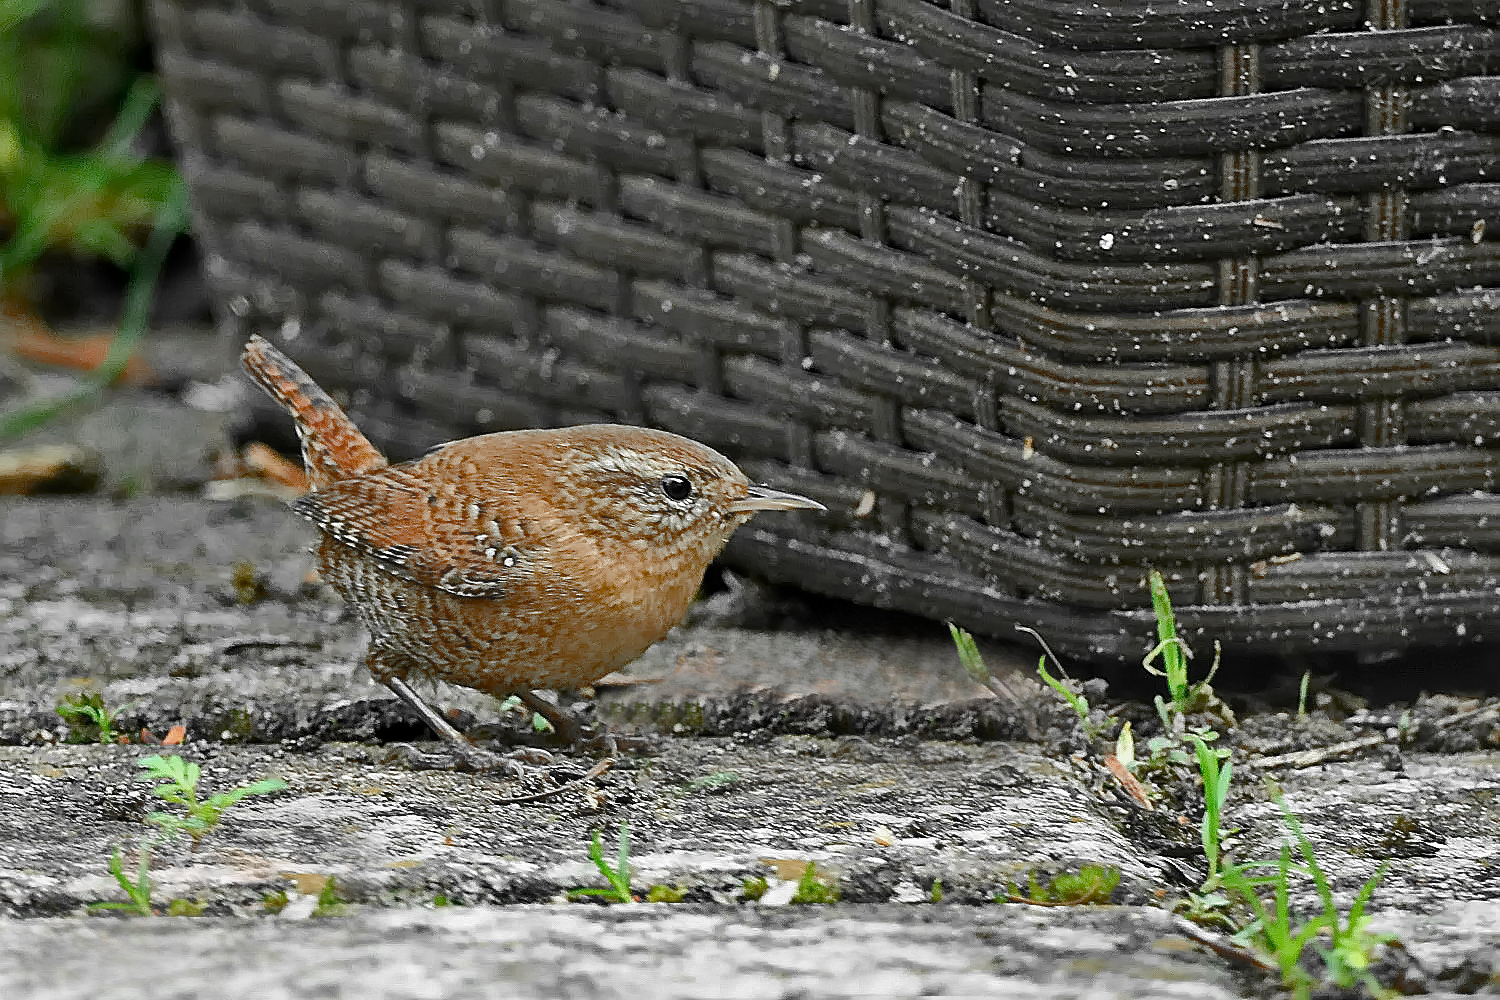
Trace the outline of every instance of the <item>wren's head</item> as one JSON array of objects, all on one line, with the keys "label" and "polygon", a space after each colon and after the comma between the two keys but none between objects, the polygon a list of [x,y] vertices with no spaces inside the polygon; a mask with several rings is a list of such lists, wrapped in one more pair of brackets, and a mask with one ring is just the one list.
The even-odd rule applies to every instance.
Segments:
[{"label": "wren's head", "polygon": [[590,425],[567,429],[572,441],[561,472],[571,481],[579,512],[631,546],[701,558],[705,564],[721,549],[734,530],[762,510],[826,509],[814,500],[752,484],[738,467],[719,452],[684,437],[660,431],[615,425]]}]

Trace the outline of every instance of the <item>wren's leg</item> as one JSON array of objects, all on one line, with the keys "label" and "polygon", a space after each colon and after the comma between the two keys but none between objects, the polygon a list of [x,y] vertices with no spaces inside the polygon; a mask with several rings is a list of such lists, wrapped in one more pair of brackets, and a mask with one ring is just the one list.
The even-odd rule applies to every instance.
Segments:
[{"label": "wren's leg", "polygon": [[545,751],[528,748],[503,756],[476,747],[413,690],[403,677],[406,671],[392,664],[390,655],[372,646],[367,654],[366,664],[375,678],[386,686],[413,710],[442,741],[447,744],[455,759],[451,761],[422,754],[408,747],[408,758],[414,767],[429,769],[455,766],[460,770],[479,772],[500,772],[516,778],[527,777],[526,764],[542,764],[551,761],[551,755]]},{"label": "wren's leg", "polygon": [[517,692],[517,697],[534,712],[544,717],[553,727],[558,736],[567,744],[574,745],[583,741],[585,737],[583,728],[577,720],[558,705],[528,689]]},{"label": "wren's leg", "polygon": [[383,683],[411,707],[449,748],[455,759],[451,761],[444,758],[421,753],[410,747],[406,748],[409,762],[418,769],[440,769],[451,767],[464,771],[481,772],[500,772],[510,777],[521,778],[528,776],[525,764],[544,764],[552,761],[552,755],[538,748],[523,748],[503,756],[477,747],[430,706],[401,678],[393,677]]}]

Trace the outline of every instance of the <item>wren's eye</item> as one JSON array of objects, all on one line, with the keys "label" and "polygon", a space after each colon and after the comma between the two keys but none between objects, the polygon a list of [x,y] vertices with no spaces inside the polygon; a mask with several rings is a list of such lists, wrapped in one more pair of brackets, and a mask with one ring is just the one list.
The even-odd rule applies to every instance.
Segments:
[{"label": "wren's eye", "polygon": [[659,484],[663,494],[670,500],[677,502],[685,501],[692,497],[694,491],[692,482],[685,476],[673,474],[664,477]]}]

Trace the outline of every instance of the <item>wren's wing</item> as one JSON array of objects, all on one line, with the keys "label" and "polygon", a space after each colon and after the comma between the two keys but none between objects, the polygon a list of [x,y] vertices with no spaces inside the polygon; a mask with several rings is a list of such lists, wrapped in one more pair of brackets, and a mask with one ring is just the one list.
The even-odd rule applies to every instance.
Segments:
[{"label": "wren's wing", "polygon": [[339,543],[372,558],[385,572],[460,596],[495,598],[505,594],[507,577],[513,579],[523,551],[485,534],[483,517],[439,516],[449,499],[432,490],[399,465],[365,475],[344,479],[290,502],[291,508]]}]

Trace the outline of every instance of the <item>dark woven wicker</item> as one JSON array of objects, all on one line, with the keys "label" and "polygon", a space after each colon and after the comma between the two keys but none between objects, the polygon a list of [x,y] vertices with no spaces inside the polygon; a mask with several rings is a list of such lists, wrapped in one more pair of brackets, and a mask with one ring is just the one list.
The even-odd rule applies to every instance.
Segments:
[{"label": "dark woven wicker", "polygon": [[1146,568],[1166,571],[1188,628],[1245,650],[1388,652],[1484,639],[1500,595],[1500,234],[1485,228],[1500,199],[1500,4],[1492,0],[440,0],[154,0],[154,22],[170,107],[224,319],[279,340],[320,379],[350,392],[357,417],[398,454],[462,433],[605,419],[655,424],[721,447],[757,476],[826,501],[829,516],[763,518],[740,532],[727,558],[777,580],[1008,635],[1016,623],[1039,627],[1057,648],[1102,659],[1138,656],[1147,643]]}]

